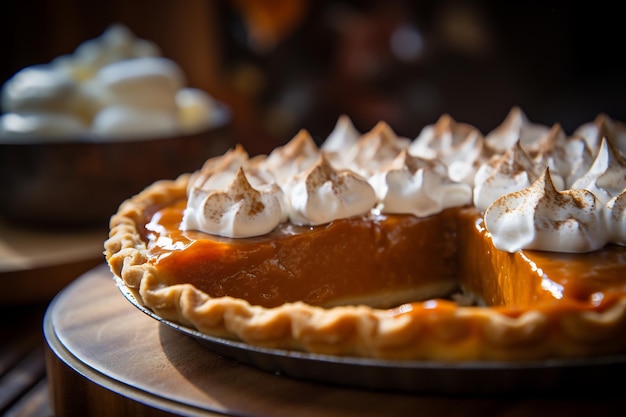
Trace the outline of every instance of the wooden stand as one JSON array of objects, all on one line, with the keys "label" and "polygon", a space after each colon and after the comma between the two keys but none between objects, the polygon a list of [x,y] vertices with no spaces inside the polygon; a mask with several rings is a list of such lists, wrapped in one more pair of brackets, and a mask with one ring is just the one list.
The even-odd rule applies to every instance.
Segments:
[{"label": "wooden stand", "polygon": [[149,317],[128,302],[117,289],[107,266],[101,265],[81,276],[61,292],[49,306],[44,321],[44,333],[47,343],[47,369],[53,410],[56,416],[164,416],[173,415],[206,416],[338,416],[462,416],[475,415],[488,416],[529,415],[610,416],[624,410],[623,401],[619,397],[525,398],[509,398],[425,396],[344,388],[297,380],[269,373],[220,357],[193,339]]}]

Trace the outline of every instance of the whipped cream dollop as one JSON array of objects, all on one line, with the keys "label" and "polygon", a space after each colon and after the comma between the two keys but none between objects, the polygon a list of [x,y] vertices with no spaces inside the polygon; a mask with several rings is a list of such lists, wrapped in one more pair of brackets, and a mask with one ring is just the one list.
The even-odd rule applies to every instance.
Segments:
[{"label": "whipped cream dollop", "polygon": [[608,234],[604,218],[603,205],[592,192],[584,189],[557,190],[550,177],[549,167],[531,186],[518,191],[507,194],[494,201],[486,210],[484,216],[485,225],[491,236],[495,247],[503,251],[514,252],[524,249],[579,253],[597,250],[603,247],[608,241]]},{"label": "whipped cream dollop", "polygon": [[612,198],[623,192],[626,187],[626,158],[623,157],[605,137],[601,141],[600,147],[592,164],[588,171],[582,176],[572,183],[571,188],[575,189],[580,188],[590,190],[603,203],[607,202]]},{"label": "whipped cream dollop", "polygon": [[[495,155],[488,161],[482,164],[477,171],[474,180],[474,186],[473,199],[474,205],[482,211],[486,210],[492,202],[503,195],[523,189],[531,185],[543,172],[546,167],[536,163],[525,151],[522,147],[521,141],[517,141],[515,145],[508,149],[502,154]],[[556,182],[553,178],[557,188],[563,188],[562,180],[559,176]]]},{"label": "whipped cream dollop", "polygon": [[584,123],[574,130],[573,136],[580,137],[584,139],[590,149],[598,149],[601,141],[604,137],[623,154],[626,155],[626,123],[615,120],[605,113],[599,113],[593,121]]},{"label": "whipped cream dollop", "polygon": [[1,94],[1,103],[4,111],[16,113],[27,112],[72,112],[76,104],[76,97],[78,93],[78,87],[70,75],[60,69],[44,65],[38,65],[25,68],[16,73],[3,88]]},{"label": "whipped cream dollop", "polygon": [[374,190],[365,178],[350,170],[335,170],[322,153],[313,167],[295,176],[289,184],[286,192],[290,208],[289,219],[292,223],[299,225],[319,225],[335,220],[364,214],[370,211],[376,203],[376,195]]},{"label": "whipped cream dollop", "polygon": [[393,160],[400,152],[408,147],[411,141],[407,138],[398,136],[392,128],[385,122],[378,122],[372,129],[361,136],[358,141],[347,148],[344,152],[340,153],[341,160],[335,158],[332,160],[342,168],[349,169],[367,178]]},{"label": "whipped cream dollop", "polygon": [[321,145],[321,149],[329,154],[339,153],[350,148],[358,142],[362,134],[357,130],[352,121],[346,114],[339,115],[339,117],[333,129]]},{"label": "whipped cream dollop", "polygon": [[116,23],[111,25],[98,37],[84,41],[71,53],[54,58],[51,62],[52,66],[62,69],[68,73],[75,79],[82,81],[92,78],[98,70],[109,64],[129,59],[144,57],[154,57],[161,56],[162,52],[157,44],[149,40],[138,38],[126,25]]},{"label": "whipped cream dollop", "polygon": [[87,133],[89,129],[88,121],[83,116],[81,109],[84,103],[79,87],[67,73],[59,69],[43,65],[24,68],[4,84],[1,93],[1,102],[4,113],[0,118],[0,137],[18,137],[28,135],[37,135],[46,138],[52,138],[69,134],[76,135]]},{"label": "whipped cream dollop", "polygon": [[64,137],[68,135],[81,135],[89,131],[88,127],[78,118],[68,114],[48,112],[29,112],[27,113],[7,113],[0,116],[0,140],[14,138],[18,138],[25,136],[36,135],[51,140]]},{"label": "whipped cream dollop", "polygon": [[584,138],[574,136],[567,137],[560,124],[556,123],[551,129],[549,133],[540,140],[543,145],[540,152],[536,147],[533,157],[537,164],[550,167],[552,179],[557,175],[563,179],[563,187],[570,188],[575,180],[584,174],[590,167],[593,161],[593,155]]},{"label": "whipped cream dollop", "polygon": [[125,26],[117,24],[108,28],[100,37],[83,42],[73,53],[56,58],[49,63],[30,66],[19,71],[2,86],[1,101],[3,114],[11,116],[0,118],[0,139],[33,136],[44,138],[64,138],[87,137],[91,140],[113,140],[131,137],[166,136],[181,132],[192,133],[223,122],[226,116],[225,110],[206,92],[187,86],[184,73],[177,63],[162,56],[159,48],[152,42],[138,38]]},{"label": "whipped cream dollop", "polygon": [[409,146],[409,152],[413,155],[428,159],[436,158],[444,162],[448,169],[449,176],[453,181],[473,184],[473,178],[483,155],[484,136],[477,128],[469,124],[457,122],[449,114],[444,114],[433,124],[425,126]]},{"label": "whipped cream dollop", "polygon": [[607,202],[604,213],[605,222],[609,235],[609,242],[621,245],[626,245],[626,190],[625,190]]},{"label": "whipped cream dollop", "polygon": [[406,148],[391,162],[387,168],[371,176],[369,181],[376,193],[379,211],[386,213],[406,213],[421,217],[425,217],[442,211],[447,208],[461,206],[469,204],[472,198],[472,189],[470,185],[454,181],[449,178],[447,168],[442,162],[436,159],[424,159],[409,154]]},{"label": "whipped cream dollop", "polygon": [[307,170],[313,166],[318,160],[320,156],[320,150],[310,134],[307,130],[302,129],[286,144],[276,148],[270,153],[264,161],[263,165],[274,177],[279,184],[283,185],[290,181],[293,177],[299,173]]},{"label": "whipped cream dollop", "polygon": [[[236,175],[240,168],[245,167],[247,170],[250,165],[249,155],[241,145],[237,145],[222,155],[213,157],[207,160],[199,170],[191,174],[188,184],[188,194],[192,187],[196,187],[206,189],[220,189],[228,185]],[[246,177],[250,181],[249,172]],[[265,181],[260,182],[265,184]]]},{"label": "whipped cream dollop", "polygon": [[185,85],[185,78],[179,66],[171,60],[161,57],[143,57],[118,61],[105,66],[98,71],[93,81],[100,89],[103,100],[102,109],[95,114],[92,125],[94,132],[101,136],[134,135],[143,133],[148,134],[172,134],[178,130],[178,112],[176,98],[177,92]]},{"label": "whipped cream dollop", "polygon": [[192,186],[188,193],[188,201],[180,227],[184,230],[198,230],[206,233],[228,237],[249,237],[262,235],[271,232],[283,219],[281,203],[282,191],[276,186],[270,186],[262,188],[253,188],[247,178],[241,166],[225,186],[221,186],[226,177],[222,176],[217,180],[211,177],[200,186]]},{"label": "whipped cream dollop", "polygon": [[153,108],[160,108],[173,111],[176,107],[176,93],[184,87],[186,80],[181,68],[172,60],[162,57],[141,57],[137,58],[124,60],[112,63],[100,69],[96,74],[99,83],[109,96],[108,101],[113,104],[121,103],[133,106]]},{"label": "whipped cream dollop", "polygon": [[485,136],[485,146],[495,153],[500,153],[504,152],[519,142],[524,149],[531,155],[540,151],[543,146],[541,139],[547,135],[550,129],[548,126],[532,122],[530,120],[524,111],[518,106],[514,106],[510,110],[503,122]]}]

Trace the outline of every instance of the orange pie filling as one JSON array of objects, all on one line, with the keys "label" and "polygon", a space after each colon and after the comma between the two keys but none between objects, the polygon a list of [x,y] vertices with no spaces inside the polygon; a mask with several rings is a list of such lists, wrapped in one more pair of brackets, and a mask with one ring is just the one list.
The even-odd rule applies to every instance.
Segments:
[{"label": "orange pie filling", "polygon": [[[374,307],[385,308],[415,300],[446,296],[456,289],[456,210],[451,209],[437,216],[419,218],[409,215],[375,215],[337,220],[324,225],[304,227],[284,223],[267,235],[244,239],[223,238],[193,231],[182,232],[179,228],[184,202],[156,211],[146,228],[150,262],[154,264],[168,285],[193,282],[196,287],[212,297],[230,296],[246,300],[252,304],[270,308],[297,301],[319,306],[354,304],[367,304]],[[433,241],[430,236],[441,237]]]},{"label": "orange pie filling", "polygon": [[267,235],[242,240],[209,235],[201,232],[179,230],[185,201],[181,201],[156,211],[146,224],[144,237],[148,248],[148,261],[157,267],[161,277],[168,286],[193,282],[198,289],[213,297],[227,296],[244,299],[252,304],[270,308],[297,301],[318,306],[365,304],[378,308],[387,308],[414,301],[465,295],[479,305],[505,308],[513,316],[530,308],[597,310],[602,311],[626,294],[626,252],[622,246],[610,245],[600,251],[576,254],[524,250],[516,253],[507,253],[494,248],[477,210],[473,208],[449,209],[439,214],[423,218],[407,215],[370,215],[338,220],[319,226],[297,226],[286,223]]}]

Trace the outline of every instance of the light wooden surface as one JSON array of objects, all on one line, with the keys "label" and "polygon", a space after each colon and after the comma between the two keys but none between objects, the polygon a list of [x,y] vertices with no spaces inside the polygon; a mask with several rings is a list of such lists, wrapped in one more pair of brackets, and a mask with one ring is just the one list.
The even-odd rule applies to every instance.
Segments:
[{"label": "light wooden surface", "polygon": [[53,409],[57,416],[191,415],[272,416],[398,416],[415,415],[419,411],[419,416],[552,416],[557,415],[580,416],[613,416],[625,411],[623,402],[619,397],[577,395],[570,398],[490,397],[453,397],[391,393],[352,389],[296,380],[262,371],[216,355],[193,339],[180,333],[144,314],[126,300],[118,290],[107,267],[101,265],[81,276],[59,294],[49,307],[44,320],[44,332],[48,347],[47,353],[48,375]]},{"label": "light wooden surface", "polygon": [[0,292],[0,306],[13,306],[37,303],[47,303],[63,288],[81,274],[103,262],[104,241],[108,234],[107,230],[53,230],[31,229],[12,225],[0,219],[0,284],[2,288]]}]

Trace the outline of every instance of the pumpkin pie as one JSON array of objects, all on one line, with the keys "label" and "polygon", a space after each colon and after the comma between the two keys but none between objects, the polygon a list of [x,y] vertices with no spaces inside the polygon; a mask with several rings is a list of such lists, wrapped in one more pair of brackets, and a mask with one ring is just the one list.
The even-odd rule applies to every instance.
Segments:
[{"label": "pumpkin pie", "polygon": [[[110,220],[110,235],[105,244],[105,257],[112,271],[143,305],[159,316],[210,335],[259,346],[324,354],[404,360],[472,361],[509,361],[613,355],[626,353],[626,165],[620,143],[605,135],[590,147],[591,140],[578,135],[566,136],[559,125],[520,132],[530,121],[515,107],[501,126],[486,135],[445,115],[411,139],[400,137],[384,121],[361,135],[346,115],[340,117],[334,130],[319,147],[305,129],[269,154],[250,157],[241,145],[207,161],[198,171],[157,182],[124,202]],[[497,135],[519,138],[498,144]]]}]

